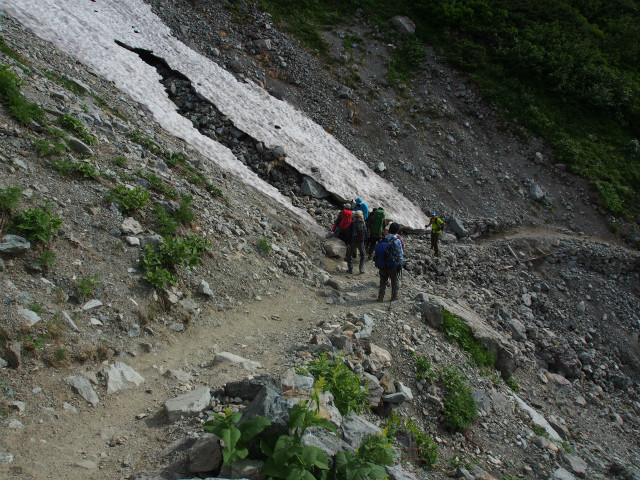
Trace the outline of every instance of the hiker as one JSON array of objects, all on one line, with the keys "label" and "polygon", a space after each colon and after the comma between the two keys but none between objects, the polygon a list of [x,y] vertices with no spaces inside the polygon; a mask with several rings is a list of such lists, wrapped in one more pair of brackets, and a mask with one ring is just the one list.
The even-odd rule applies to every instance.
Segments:
[{"label": "hiker", "polygon": [[375,248],[378,241],[384,236],[384,232],[387,224],[386,218],[386,213],[382,207],[372,209],[367,225],[369,234],[368,245],[368,258],[371,259]]},{"label": "hiker", "polygon": [[353,274],[353,258],[356,258],[358,252],[360,253],[359,268],[359,273],[364,274],[365,254],[365,242],[368,238],[366,225],[364,219],[363,211],[357,210],[353,212],[353,220],[347,232],[347,239],[349,239],[347,255],[348,273]]},{"label": "hiker", "polygon": [[335,222],[332,227],[332,231],[334,232],[334,236],[340,239],[348,245],[346,234],[349,227],[352,221],[351,203],[345,203]]},{"label": "hiker", "polygon": [[384,299],[387,284],[387,280],[391,281],[392,294],[390,300],[394,301],[398,299],[399,282],[398,278],[402,268],[403,258],[403,252],[402,245],[397,236],[400,228],[397,223],[392,223],[389,227],[389,233],[383,238],[378,243],[375,250],[375,265],[379,270],[380,280],[377,301],[381,303]]},{"label": "hiker", "polygon": [[430,223],[424,226],[428,228],[431,226],[431,249],[435,251],[435,256],[438,257],[439,255],[438,244],[439,238],[444,228],[445,222],[440,218],[439,218],[433,210],[430,214]]},{"label": "hiker", "polygon": [[369,208],[367,203],[363,202],[361,198],[360,197],[356,198],[352,201],[352,206],[354,211],[362,211],[363,213],[364,219],[366,222],[369,216]]}]

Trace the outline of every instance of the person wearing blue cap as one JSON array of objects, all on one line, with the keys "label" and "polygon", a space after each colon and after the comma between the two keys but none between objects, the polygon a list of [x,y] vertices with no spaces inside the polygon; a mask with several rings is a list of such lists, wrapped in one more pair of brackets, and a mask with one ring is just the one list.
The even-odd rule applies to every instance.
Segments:
[{"label": "person wearing blue cap", "polygon": [[352,201],[353,209],[355,211],[359,210],[363,212],[364,220],[366,221],[369,215],[369,208],[367,203],[363,202],[362,198],[358,197]]},{"label": "person wearing blue cap", "polygon": [[431,227],[431,248],[434,252],[435,256],[438,257],[439,255],[438,244],[439,238],[444,228],[445,223],[442,219],[438,217],[434,211],[430,212],[430,223],[424,226],[427,228]]}]

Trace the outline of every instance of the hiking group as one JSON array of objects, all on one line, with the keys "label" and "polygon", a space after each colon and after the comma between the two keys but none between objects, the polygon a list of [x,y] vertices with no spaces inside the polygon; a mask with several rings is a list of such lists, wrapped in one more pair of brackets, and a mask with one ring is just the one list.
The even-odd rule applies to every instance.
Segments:
[{"label": "hiking group", "polygon": [[[391,301],[397,300],[405,250],[405,242],[399,233],[400,225],[389,221],[383,208],[378,206],[369,212],[369,206],[360,198],[355,198],[351,203],[345,203],[332,227],[333,235],[343,241],[347,248],[345,259],[347,263],[349,275],[353,273],[353,260],[359,255],[359,273],[363,275],[366,259],[373,260],[380,277],[377,299],[378,303],[384,301],[387,284],[391,283]],[[431,247],[434,251],[435,256],[439,256],[438,241],[444,227],[444,221],[437,216],[434,212],[430,212],[430,223],[424,227],[431,227]]]}]

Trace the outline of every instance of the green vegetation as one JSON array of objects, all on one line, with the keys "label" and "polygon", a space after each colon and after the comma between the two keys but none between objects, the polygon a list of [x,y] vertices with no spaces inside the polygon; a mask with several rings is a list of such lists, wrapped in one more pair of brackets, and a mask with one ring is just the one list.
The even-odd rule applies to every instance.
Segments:
[{"label": "green vegetation", "polygon": [[73,116],[68,114],[59,116],[56,120],[56,123],[68,131],[76,135],[81,140],[89,145],[97,144],[97,139],[92,135],[88,133],[88,132],[80,120]]},{"label": "green vegetation", "polygon": [[20,63],[24,64],[26,63],[24,59],[16,52],[15,51],[5,44],[4,40],[0,35],[0,52],[4,53],[8,57],[12,58]]},{"label": "green vegetation", "polygon": [[321,387],[323,391],[329,391],[333,394],[336,407],[343,416],[351,412],[359,413],[368,406],[368,390],[360,384],[360,381],[357,375],[349,369],[341,355],[335,359],[329,359],[324,352],[322,355],[310,362],[306,369],[316,380]]},{"label": "green vegetation", "polygon": [[[524,129],[543,136],[553,147],[556,161],[567,165],[569,170],[591,181],[604,206],[617,217],[630,220],[639,213],[638,195],[640,191],[640,154],[637,148],[640,131],[640,11],[635,2],[616,0],[605,2],[589,0],[464,0],[452,1],[430,0],[357,0],[346,2],[319,0],[296,2],[289,0],[261,0],[259,6],[272,14],[274,20],[311,50],[324,56],[329,50],[318,32],[340,23],[346,24],[357,11],[366,19],[380,26],[387,26],[386,36],[396,47],[387,76],[392,83],[403,82],[422,68],[421,45],[432,45],[456,67],[469,73],[487,99],[501,106],[503,118],[526,140],[529,135]],[[397,14],[408,15],[416,25],[416,35],[396,39],[387,20]]]},{"label": "green vegetation", "polygon": [[154,208],[154,216],[157,226],[156,228],[158,233],[163,236],[169,236],[174,234],[179,224],[186,225],[192,222],[195,218],[195,214],[191,208],[193,200],[191,196],[187,195],[182,195],[179,208],[172,213],[170,213],[164,205],[156,205]]},{"label": "green vegetation", "polygon": [[137,186],[129,188],[123,184],[119,184],[111,189],[107,200],[115,200],[118,204],[119,210],[124,213],[129,214],[143,209],[151,201],[151,195],[147,189]]},{"label": "green vegetation", "polygon": [[42,139],[36,140],[34,142],[34,146],[38,152],[41,157],[47,157],[53,155],[59,155],[67,151],[67,147],[66,144],[57,140],[52,138],[47,137]]},{"label": "green vegetation", "polygon": [[217,436],[224,442],[225,448],[223,451],[223,464],[228,465],[238,460],[246,458],[249,452],[247,446],[255,436],[272,424],[267,418],[259,416],[249,420],[238,426],[236,426],[242,416],[242,412],[232,413],[230,408],[226,408],[223,414],[214,413],[209,421],[203,425],[203,429]]},{"label": "green vegetation", "polygon": [[164,242],[155,248],[150,245],[147,246],[142,255],[140,261],[140,265],[145,274],[143,278],[156,289],[161,289],[170,284],[177,285],[177,278],[175,274],[177,266],[182,265],[188,268],[192,268],[198,265],[205,250],[211,246],[211,243],[195,235],[191,235],[184,237],[166,238]]},{"label": "green vegetation", "polygon": [[257,243],[259,250],[265,254],[268,254],[271,250],[271,244],[270,240],[266,237],[265,236],[261,236],[260,238],[259,236]]},{"label": "green vegetation", "polygon": [[15,186],[11,187],[0,188],[0,233],[2,233],[6,224],[11,217],[14,211],[18,208],[20,199],[23,191],[22,187]]},{"label": "green vegetation", "polygon": [[102,175],[92,164],[81,162],[75,162],[67,158],[53,158],[50,162],[53,167],[57,170],[61,177],[67,177],[76,172],[80,176],[87,179],[97,180]]},{"label": "green vegetation", "polygon": [[50,243],[53,237],[57,236],[58,230],[62,223],[63,219],[52,214],[48,207],[39,206],[19,213],[16,220],[16,227],[23,232],[30,241],[46,244]]},{"label": "green vegetation", "polygon": [[55,251],[45,248],[37,259],[36,261],[37,265],[41,267],[45,272],[51,271],[55,265],[56,255]]},{"label": "green vegetation", "polygon": [[402,430],[406,431],[412,435],[414,439],[416,447],[416,454],[415,458],[430,468],[436,465],[438,460],[438,448],[434,441],[425,433],[421,431],[412,419],[398,417],[394,411],[387,422],[389,431],[389,435],[394,435],[397,430]]},{"label": "green vegetation", "polygon": [[0,64],[0,99],[2,103],[6,105],[11,116],[22,125],[27,125],[34,121],[40,124],[44,124],[46,119],[45,111],[36,104],[28,101],[21,93],[19,86],[20,82],[16,75],[12,72],[8,66]]},{"label": "green vegetation", "polygon": [[117,156],[112,159],[111,160],[112,163],[119,167],[125,167],[127,163],[127,161],[126,157],[121,156]]},{"label": "green vegetation", "polygon": [[480,367],[493,367],[495,364],[495,358],[489,351],[477,342],[473,336],[470,328],[457,316],[443,309],[443,323],[441,328],[444,333],[447,340],[458,345],[469,354],[470,358],[474,364]]},{"label": "green vegetation", "polygon": [[434,369],[429,359],[425,357],[420,355],[414,354],[416,365],[416,379],[419,381],[426,380],[430,383],[433,383],[437,380],[438,376],[437,372]]},{"label": "green vegetation", "polygon": [[471,423],[478,415],[478,411],[477,406],[471,394],[471,390],[466,381],[465,377],[454,367],[446,366],[441,369],[441,380],[447,393],[444,412],[445,424],[450,428],[454,430],[462,430],[468,427]]},{"label": "green vegetation", "polygon": [[84,277],[78,280],[76,284],[76,292],[78,297],[83,301],[87,298],[93,296],[101,286],[100,277],[96,275],[91,275],[93,276]]},{"label": "green vegetation", "polygon": [[86,94],[87,90],[76,82],[72,80],[66,78],[52,71],[45,71],[44,74],[46,77],[70,91],[79,96]]},{"label": "green vegetation", "polygon": [[515,393],[519,393],[519,386],[517,382],[512,378],[509,378],[505,380],[506,385]]}]

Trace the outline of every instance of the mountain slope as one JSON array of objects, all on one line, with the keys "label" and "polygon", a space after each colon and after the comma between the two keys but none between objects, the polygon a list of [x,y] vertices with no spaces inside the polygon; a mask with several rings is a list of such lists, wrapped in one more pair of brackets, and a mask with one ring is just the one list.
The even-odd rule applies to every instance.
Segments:
[{"label": "mountain slope", "polygon": [[[475,147],[481,160],[499,141],[464,135],[464,117],[444,118],[424,133],[434,142],[429,147],[404,132],[405,124],[381,103],[357,102],[363,123],[354,126],[345,115],[331,126],[328,112],[347,112],[344,102],[328,94],[339,84],[323,74],[305,53],[286,46],[294,88],[278,80],[281,95],[310,114],[374,167],[382,149],[388,174],[413,198],[439,199],[446,214],[459,214],[468,230],[489,237],[480,243],[445,235],[442,258],[431,258],[425,238],[407,234],[407,263],[398,304],[375,304],[377,277],[370,263],[364,276],[346,276],[344,263],[325,254],[323,242],[277,204],[225,173],[150,122],[143,111],[105,81],[3,17],[2,32],[5,42],[25,59],[22,70],[12,58],[2,58],[23,81],[23,95],[46,108],[51,123],[64,112],[81,119],[98,141],[89,159],[72,152],[49,156],[40,155],[34,142],[52,134],[17,125],[2,109],[3,154],[1,187],[24,186],[20,210],[48,202],[52,211],[65,220],[51,247],[57,258],[47,272],[37,266],[42,246],[2,259],[4,359],[18,348],[22,354],[17,368],[1,369],[5,416],[1,442],[14,461],[0,465],[3,473],[27,479],[55,475],[67,478],[145,478],[140,472],[187,476],[185,452],[174,446],[164,458],[159,450],[201,432],[202,416],[168,423],[162,414],[165,400],[204,384],[213,390],[248,374],[241,367],[212,365],[218,352],[228,351],[263,364],[255,373],[278,374],[309,357],[307,339],[369,316],[375,321],[371,341],[391,352],[388,374],[413,390],[414,399],[397,407],[397,413],[414,419],[439,444],[440,464],[434,471],[404,462],[405,469],[422,478],[441,478],[456,464],[477,463],[489,474],[538,478],[579,463],[560,447],[535,434],[530,419],[515,404],[497,373],[486,375],[469,363],[465,353],[423,322],[421,293],[495,330],[513,347],[521,398],[552,422],[575,455],[587,461],[588,478],[605,478],[618,471],[631,477],[638,466],[638,254],[602,241],[610,239],[602,221],[588,204],[558,213],[546,207],[552,225],[539,225],[529,194],[512,188],[512,178],[534,180],[549,192],[580,200],[586,192],[564,186],[579,181],[569,178],[555,180],[558,171],[531,162],[520,152],[503,170],[493,171],[494,154],[476,164]],[[150,206],[134,215],[144,231],[126,234],[117,203],[107,199],[109,191],[118,183],[152,188],[158,177],[165,186],[192,197],[196,220],[181,227],[182,233],[204,236],[214,244],[194,271],[179,268],[179,287],[156,293],[141,278],[137,241],[151,243],[159,226]],[[414,351],[438,366],[455,365],[463,371],[484,414],[463,433],[452,433],[442,424],[442,388],[416,380]],[[146,379],[144,385],[107,396],[100,371],[118,361],[127,362]],[[81,374],[93,379],[101,402],[93,409],[61,379]],[[222,197],[211,193],[182,169],[167,165],[164,152],[184,152],[207,183],[221,190]],[[295,200],[328,228],[337,211],[327,202],[297,195]],[[104,173],[96,182],[75,173],[62,178],[57,157],[95,166]],[[163,16],[180,16],[189,31],[186,5],[164,3]],[[426,159],[448,173],[425,184]],[[233,33],[235,25],[218,9],[207,17]],[[22,310],[41,309],[41,320],[27,328]],[[95,95],[71,92],[60,79],[72,79]],[[193,376],[186,381],[163,376],[169,369],[183,369]],[[83,299],[78,285],[93,275],[97,284]],[[420,173],[411,173],[395,147],[411,156]],[[586,239],[561,226],[583,229],[603,238]],[[157,188],[152,199],[155,204],[173,203]],[[524,147],[500,137],[499,144],[513,152]],[[293,74],[302,70],[320,81],[298,81]],[[529,231],[506,230],[507,225],[537,224]],[[394,136],[387,132],[389,118],[403,128]],[[494,216],[502,238],[488,236]],[[486,118],[478,127],[499,136]],[[96,299],[103,304],[83,311],[87,301]],[[242,409],[242,403],[221,397],[220,401]],[[307,70],[296,66],[296,58],[306,59]],[[205,280],[212,294],[198,293]],[[446,90],[446,82],[437,80],[433,88]],[[444,136],[460,137],[467,140],[455,144]],[[62,312],[69,313],[77,333]],[[234,55],[220,52],[224,61]]]}]

